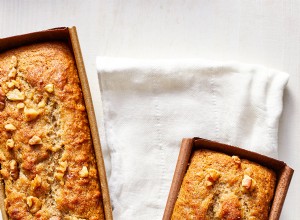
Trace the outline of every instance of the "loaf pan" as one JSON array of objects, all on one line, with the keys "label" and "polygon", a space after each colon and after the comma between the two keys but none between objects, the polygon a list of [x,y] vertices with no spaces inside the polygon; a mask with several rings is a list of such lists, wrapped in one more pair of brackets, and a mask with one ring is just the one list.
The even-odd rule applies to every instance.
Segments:
[{"label": "loaf pan", "polygon": [[[106,176],[105,168],[98,131],[94,110],[90,91],[87,76],[86,74],[82,56],[78,38],[76,30],[76,27],[61,27],[57,28],[31,33],[5,38],[0,39],[0,53],[12,49],[22,46],[32,44],[43,42],[56,41],[60,41],[67,42],[74,56],[77,68],[82,90],[90,128],[94,149],[95,154],[97,162],[98,173],[99,177],[103,203],[105,216],[105,220],[111,220],[113,219],[108,187]],[[5,220],[9,219],[5,211],[4,202],[5,197],[4,188],[4,184],[5,183],[1,182],[0,195],[0,206],[2,213],[3,219]]]},{"label": "loaf pan", "polygon": [[182,140],[181,147],[172,183],[167,202],[164,213],[163,220],[167,220],[171,219],[172,214],[180,189],[181,185],[189,164],[193,151],[200,149],[206,149],[218,152],[221,152],[231,156],[235,155],[240,157],[240,158],[255,162],[261,165],[271,169],[276,172],[277,180],[274,196],[269,215],[269,220],[279,220],[280,215],[289,186],[294,171],[284,162],[253,152],[240,148],[204,139],[200,138],[186,138]]}]

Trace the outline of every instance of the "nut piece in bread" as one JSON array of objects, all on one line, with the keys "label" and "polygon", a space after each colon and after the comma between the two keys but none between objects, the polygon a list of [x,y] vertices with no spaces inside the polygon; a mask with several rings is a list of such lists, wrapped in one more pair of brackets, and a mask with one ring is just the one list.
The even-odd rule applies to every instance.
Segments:
[{"label": "nut piece in bread", "polygon": [[24,113],[27,121],[31,121],[37,118],[39,114],[40,113],[36,110],[32,108],[29,108],[25,107],[24,109]]},{"label": "nut piece in bread", "polygon": [[25,107],[24,103],[18,103],[17,106],[18,109],[23,109]]},{"label": "nut piece in bread", "polygon": [[12,124],[10,123],[5,125],[5,129],[8,131],[15,131],[16,129],[16,127]]},{"label": "nut piece in bread", "polygon": [[79,173],[79,176],[83,178],[88,177],[89,173],[87,167],[85,166],[83,166]]},{"label": "nut piece in bread", "polygon": [[29,145],[35,145],[42,144],[42,141],[40,137],[35,135],[29,140],[28,144],[29,142]]},{"label": "nut piece in bread", "polygon": [[15,90],[9,91],[6,95],[7,99],[13,101],[21,101],[25,99],[25,97],[24,92],[19,91],[18,89],[13,89]]},{"label": "nut piece in bread", "polygon": [[12,139],[8,139],[6,143],[6,146],[10,148],[13,148],[14,146],[14,140]]},{"label": "nut piece in bread", "polygon": [[37,198],[32,196],[28,196],[30,197],[27,197],[26,202],[28,206],[31,213],[35,213],[40,210],[42,205],[41,201]]},{"label": "nut piece in bread", "polygon": [[45,86],[45,90],[49,93],[53,93],[54,89],[54,85],[52,84],[48,84]]}]

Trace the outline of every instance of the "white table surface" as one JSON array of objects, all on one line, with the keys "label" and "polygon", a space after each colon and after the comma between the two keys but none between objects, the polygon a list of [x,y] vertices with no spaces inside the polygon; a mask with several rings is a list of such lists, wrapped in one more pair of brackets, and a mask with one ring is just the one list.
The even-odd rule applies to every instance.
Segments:
[{"label": "white table surface", "polygon": [[288,72],[291,76],[284,97],[284,111],[280,122],[279,137],[279,157],[296,170],[290,187],[281,217],[284,220],[300,220],[300,175],[298,171],[300,167],[300,96],[300,1],[290,0],[247,0],[243,1],[233,0],[220,1],[216,0],[104,0],[71,0],[67,1],[59,0],[0,0],[0,38],[30,32],[56,27],[67,26],[76,26],[80,41],[99,125],[101,128],[101,103],[99,99],[99,90],[95,62],[96,55],[147,58],[188,58],[193,57],[217,60],[235,60],[248,63],[256,63]]}]

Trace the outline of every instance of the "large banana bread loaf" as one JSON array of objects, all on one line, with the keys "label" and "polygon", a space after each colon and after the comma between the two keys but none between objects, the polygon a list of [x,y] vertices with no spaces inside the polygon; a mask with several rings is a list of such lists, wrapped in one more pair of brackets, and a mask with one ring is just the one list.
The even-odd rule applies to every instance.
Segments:
[{"label": "large banana bread loaf", "polygon": [[84,219],[95,220],[104,219],[103,208],[98,174],[86,111],[74,58],[67,44],[60,42],[48,42],[26,46],[8,51],[0,54],[0,149],[1,175],[4,181],[5,193],[5,206],[9,219],[70,220]]},{"label": "large banana bread loaf", "polygon": [[173,211],[172,220],[176,219],[219,220],[267,220],[273,196],[276,183],[276,176],[273,171],[256,163],[235,156],[231,156],[221,153],[203,149],[197,150],[193,153],[189,166],[182,183],[181,188]]}]

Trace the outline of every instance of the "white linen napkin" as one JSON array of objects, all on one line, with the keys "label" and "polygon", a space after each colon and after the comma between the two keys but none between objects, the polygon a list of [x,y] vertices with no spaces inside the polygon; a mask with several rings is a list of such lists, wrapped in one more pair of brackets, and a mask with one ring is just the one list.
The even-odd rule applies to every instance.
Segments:
[{"label": "white linen napkin", "polygon": [[288,74],[260,66],[243,64],[232,62],[225,63],[200,60],[143,60],[97,57],[97,68],[102,97],[104,126],[106,140],[104,150],[111,159],[111,165],[105,164],[111,174],[109,178],[110,193],[112,201],[114,218],[127,220],[139,219],[149,219],[153,220],[162,218],[174,171],[182,138],[187,137],[200,137],[238,146],[273,157],[277,157],[277,142],[278,124],[282,109],[282,103],[283,91],[288,79]]}]

